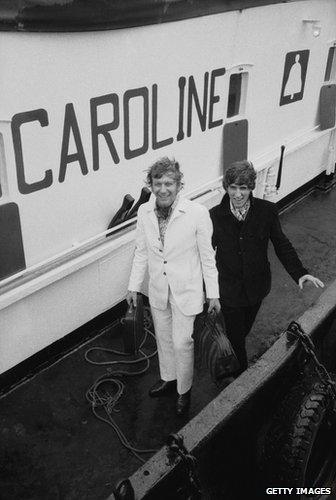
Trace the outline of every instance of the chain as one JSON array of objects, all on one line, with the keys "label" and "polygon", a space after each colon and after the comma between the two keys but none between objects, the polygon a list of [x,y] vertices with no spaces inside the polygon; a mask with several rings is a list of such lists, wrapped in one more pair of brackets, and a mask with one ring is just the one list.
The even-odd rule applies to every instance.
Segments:
[{"label": "chain", "polygon": [[202,495],[202,490],[200,481],[198,477],[197,470],[197,460],[194,455],[188,452],[184,445],[182,436],[178,434],[170,434],[167,441],[168,449],[168,457],[171,463],[175,462],[177,457],[179,457],[187,472],[191,496],[188,497],[188,500],[192,500],[201,499]]},{"label": "chain", "polygon": [[286,331],[288,341],[294,338],[299,340],[305,351],[313,362],[314,368],[319,378],[323,385],[327,387],[331,396],[334,401],[336,401],[336,389],[335,384],[324,365],[317,359],[315,352],[315,346],[311,338],[304,332],[299,323],[292,321],[289,325]]}]

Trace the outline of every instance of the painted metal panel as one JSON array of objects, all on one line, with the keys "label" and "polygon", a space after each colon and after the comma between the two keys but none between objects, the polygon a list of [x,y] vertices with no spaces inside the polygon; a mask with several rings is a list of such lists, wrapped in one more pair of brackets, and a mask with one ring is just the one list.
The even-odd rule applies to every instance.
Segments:
[{"label": "painted metal panel", "polygon": [[[21,0],[2,0],[0,7],[0,30],[21,31],[81,31],[115,29],[161,23],[231,11],[272,4],[283,3],[283,0],[178,0],[173,1],[169,0],[125,0],[121,2],[116,0],[45,0],[41,1]],[[287,0],[287,2],[301,1],[303,0]]]},{"label": "painted metal panel", "polygon": [[310,50],[300,50],[298,51],[293,51],[286,54],[281,93],[280,102],[280,106],[298,101],[303,99],[306,78],[309,56]]},{"label": "painted metal panel", "polygon": [[25,268],[26,267],[22,239],[20,220],[18,207],[15,203],[12,202],[0,205],[0,278],[5,278]]},{"label": "painted metal panel", "polygon": [[236,161],[247,159],[248,149],[248,121],[245,119],[226,123],[223,130],[223,172],[225,172],[229,165]]},{"label": "painted metal panel", "polygon": [[321,130],[323,130],[334,127],[335,123],[336,96],[336,84],[328,84],[330,85],[325,85],[321,88],[320,97],[319,107],[320,117],[320,126]]}]

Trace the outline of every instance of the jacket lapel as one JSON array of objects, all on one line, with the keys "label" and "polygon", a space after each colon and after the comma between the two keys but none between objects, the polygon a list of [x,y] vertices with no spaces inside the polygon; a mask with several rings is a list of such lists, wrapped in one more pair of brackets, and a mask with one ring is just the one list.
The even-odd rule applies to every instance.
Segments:
[{"label": "jacket lapel", "polygon": [[233,215],[230,208],[230,204],[229,195],[226,193],[225,193],[220,204],[221,210],[221,215],[224,216],[233,216]]},{"label": "jacket lapel", "polygon": [[180,197],[176,206],[169,221],[167,228],[171,225],[174,220],[182,215],[186,212],[187,208],[186,206],[186,202],[184,198]]},{"label": "jacket lapel", "polygon": [[175,248],[177,243],[176,238],[177,233],[176,232],[175,221],[182,217],[187,211],[187,205],[185,199],[181,198],[180,197],[175,208],[168,223],[165,236],[165,241],[164,245],[166,250],[168,252],[173,248]]},{"label": "jacket lapel", "polygon": [[[160,234],[159,231],[159,226],[157,216],[154,210],[155,206],[155,197],[153,196],[149,201],[147,207],[146,206],[147,211],[148,219],[155,229],[158,239]],[[179,197],[179,199],[170,219],[167,228],[167,233],[170,226],[174,220],[181,216],[186,212],[187,208],[185,199]]]},{"label": "jacket lapel", "polygon": [[158,220],[154,210],[155,206],[155,198],[156,197],[152,196],[148,203],[147,210],[148,218],[150,222],[154,225],[157,231],[158,234],[159,232]]}]

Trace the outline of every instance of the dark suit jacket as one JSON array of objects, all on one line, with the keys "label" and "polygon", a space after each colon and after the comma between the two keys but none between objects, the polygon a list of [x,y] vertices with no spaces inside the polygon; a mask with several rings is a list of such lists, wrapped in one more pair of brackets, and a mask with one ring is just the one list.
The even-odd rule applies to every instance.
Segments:
[{"label": "dark suit jacket", "polygon": [[213,237],[213,245],[216,250],[216,260],[219,273],[219,283],[221,300],[225,305],[235,307],[253,305],[260,301],[269,293],[271,286],[271,279],[270,266],[267,254],[269,240],[271,240],[277,256],[291,277],[297,282],[300,277],[308,273],[302,264],[294,248],[283,232],[280,223],[276,206],[274,203],[251,197],[251,205],[245,221],[238,221],[231,212],[228,193],[224,195],[221,203],[211,209],[210,213],[214,228]]}]

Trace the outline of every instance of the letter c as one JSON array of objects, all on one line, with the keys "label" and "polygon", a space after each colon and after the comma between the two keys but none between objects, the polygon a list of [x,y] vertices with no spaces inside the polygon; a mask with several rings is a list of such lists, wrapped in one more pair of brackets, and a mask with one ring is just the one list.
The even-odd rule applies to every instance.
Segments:
[{"label": "letter c", "polygon": [[21,135],[20,128],[22,124],[34,121],[38,121],[43,128],[49,124],[47,111],[43,109],[38,109],[31,111],[15,114],[12,119],[11,125],[16,165],[18,184],[19,191],[23,194],[27,194],[49,187],[53,181],[52,172],[50,169],[45,171],[45,175],[43,179],[39,181],[31,183],[27,183],[25,177],[23,156]]}]

